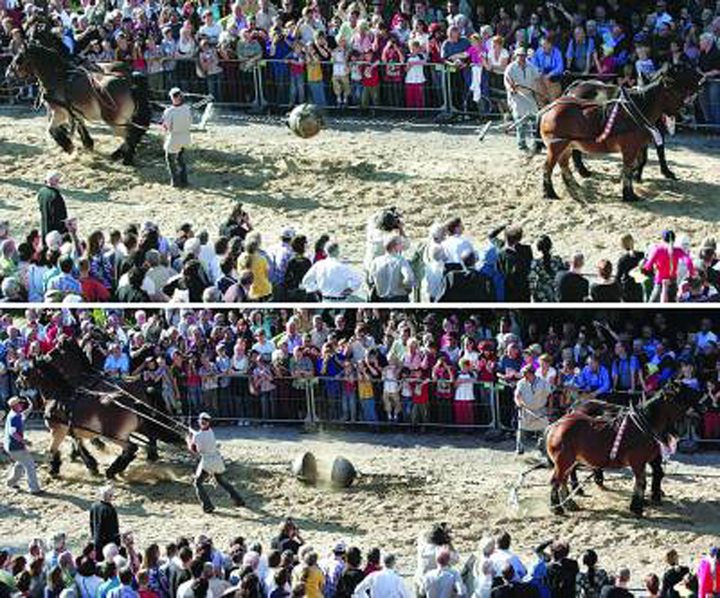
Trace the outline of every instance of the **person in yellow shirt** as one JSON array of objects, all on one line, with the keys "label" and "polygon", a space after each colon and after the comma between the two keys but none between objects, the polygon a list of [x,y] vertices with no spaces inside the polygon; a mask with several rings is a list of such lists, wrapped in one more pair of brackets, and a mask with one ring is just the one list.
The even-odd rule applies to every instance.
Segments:
[{"label": "person in yellow shirt", "polygon": [[305,588],[305,592],[304,596],[307,598],[323,598],[324,582],[324,576],[321,570],[318,566],[318,554],[311,549],[306,550],[308,551],[303,551],[302,563],[294,568],[292,574],[292,583],[293,587],[302,584]]},{"label": "person in yellow shirt", "polygon": [[254,278],[250,289],[249,298],[254,301],[268,301],[272,298],[273,288],[270,278],[270,265],[267,258],[260,252],[260,239],[255,235],[248,235],[245,245],[245,251],[238,257],[237,266],[238,271],[249,270],[252,272]]}]

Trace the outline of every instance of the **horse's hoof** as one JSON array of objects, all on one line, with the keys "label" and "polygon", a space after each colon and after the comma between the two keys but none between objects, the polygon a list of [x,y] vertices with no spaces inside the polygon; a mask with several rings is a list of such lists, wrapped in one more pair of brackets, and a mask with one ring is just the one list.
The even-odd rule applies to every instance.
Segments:
[{"label": "horse's hoof", "polygon": [[662,170],[662,175],[667,179],[675,181],[677,180],[677,177],[672,171],[668,170]]},{"label": "horse's hoof", "polygon": [[556,507],[552,507],[552,513],[557,516],[563,516],[565,515],[565,511],[563,507],[561,506],[554,506]]},{"label": "horse's hoof", "polygon": [[582,489],[584,488],[579,488],[575,491],[575,495],[584,497],[587,496],[586,492]]},{"label": "horse's hoof", "polygon": [[567,511],[574,512],[580,511],[580,508],[575,501],[571,500],[566,500],[564,506],[564,507]]},{"label": "horse's hoof", "polygon": [[593,172],[587,169],[581,169],[583,170],[578,170],[578,173],[580,177],[585,178],[592,178],[593,176]]},{"label": "horse's hoof", "polygon": [[661,496],[653,496],[652,498],[651,496],[650,504],[654,506],[660,506],[663,504],[663,500]]},{"label": "horse's hoof", "polygon": [[112,481],[116,480],[116,475],[115,473],[107,472],[105,474],[106,479]]}]

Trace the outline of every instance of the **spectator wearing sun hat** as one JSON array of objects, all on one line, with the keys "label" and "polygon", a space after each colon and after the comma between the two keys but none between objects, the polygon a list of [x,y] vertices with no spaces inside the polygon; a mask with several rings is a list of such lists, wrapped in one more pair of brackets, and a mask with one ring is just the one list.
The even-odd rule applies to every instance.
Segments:
[{"label": "spectator wearing sun hat", "polygon": [[345,542],[341,541],[335,544],[331,555],[321,561],[319,565],[325,577],[325,583],[323,592],[325,598],[334,598],[338,582],[346,567],[345,557],[346,551],[346,546]]}]

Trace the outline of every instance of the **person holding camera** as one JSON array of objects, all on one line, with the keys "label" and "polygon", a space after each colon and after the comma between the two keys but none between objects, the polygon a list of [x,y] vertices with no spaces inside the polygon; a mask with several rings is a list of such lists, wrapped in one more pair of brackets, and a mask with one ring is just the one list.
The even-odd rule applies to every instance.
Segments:
[{"label": "person holding camera", "polygon": [[435,523],[426,533],[419,534],[417,541],[417,565],[415,577],[415,582],[418,596],[425,597],[427,584],[426,576],[438,567],[438,556],[443,555],[441,568],[447,568],[458,564],[460,559],[459,555],[453,545],[451,530],[446,522]]},{"label": "person holding camera", "polygon": [[46,176],[45,183],[39,190],[37,196],[41,218],[41,236],[44,243],[48,233],[52,231],[58,231],[61,235],[67,232],[67,224],[68,214],[64,198],[58,187],[60,182],[60,174],[57,172],[51,172]]},{"label": "person holding camera", "polygon": [[367,271],[375,258],[380,257],[385,253],[387,238],[392,235],[400,237],[402,244],[400,248],[400,252],[405,251],[409,248],[409,241],[405,235],[402,215],[396,207],[391,207],[382,210],[371,217],[367,224],[367,240],[366,253],[364,261],[364,265]]}]

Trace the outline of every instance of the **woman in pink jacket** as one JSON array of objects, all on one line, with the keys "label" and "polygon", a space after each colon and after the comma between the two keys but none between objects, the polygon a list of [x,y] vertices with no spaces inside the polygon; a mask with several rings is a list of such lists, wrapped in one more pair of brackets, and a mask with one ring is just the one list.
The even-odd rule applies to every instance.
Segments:
[{"label": "woman in pink jacket", "polygon": [[698,586],[698,598],[714,598],[720,595],[720,569],[718,561],[720,550],[715,547],[710,549],[708,557],[702,559],[697,570]]}]

